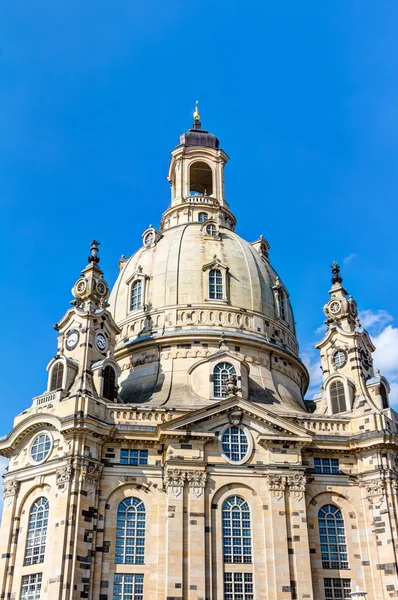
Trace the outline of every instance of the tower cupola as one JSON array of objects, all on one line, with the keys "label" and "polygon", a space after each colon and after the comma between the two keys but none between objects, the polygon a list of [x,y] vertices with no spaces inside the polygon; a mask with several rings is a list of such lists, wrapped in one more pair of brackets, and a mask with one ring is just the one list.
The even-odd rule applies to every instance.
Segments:
[{"label": "tower cupola", "polygon": [[192,127],[180,136],[179,145],[172,151],[169,169],[167,178],[171,187],[171,207],[164,213],[161,224],[161,230],[184,223],[201,220],[215,219],[219,225],[234,230],[236,221],[225,199],[224,174],[224,168],[229,158],[221,148],[217,137],[202,128],[199,110],[197,101],[194,116]]}]

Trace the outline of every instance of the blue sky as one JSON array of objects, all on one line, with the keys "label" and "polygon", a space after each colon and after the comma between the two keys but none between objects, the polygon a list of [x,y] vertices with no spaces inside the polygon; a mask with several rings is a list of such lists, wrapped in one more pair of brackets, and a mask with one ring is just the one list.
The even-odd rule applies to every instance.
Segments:
[{"label": "blue sky", "polygon": [[226,172],[227,198],[238,219],[238,233],[250,241],[263,234],[271,244],[271,259],[292,296],[302,354],[310,369],[315,387],[319,384],[319,367],[312,343],[321,337],[322,307],[328,298],[331,260],[340,261],[346,288],[355,296],[366,324],[379,345],[377,363],[395,384],[394,393],[398,403],[397,217],[398,163],[398,4],[393,1],[253,1],[139,2],[90,0],[59,3],[40,0],[2,3],[0,10],[0,239],[2,307],[2,434],[11,428],[14,415],[30,406],[31,398],[46,389],[46,365],[56,352],[56,334],[52,326],[69,307],[70,289],[85,264],[90,240],[96,236],[101,242],[101,265],[110,284],[116,280],[118,256],[131,254],[141,242],[141,232],[151,223],[157,225],[170,200],[166,177],[170,150],[177,144],[179,134],[190,126],[195,99],[199,99],[203,125],[218,136],[231,159]]}]

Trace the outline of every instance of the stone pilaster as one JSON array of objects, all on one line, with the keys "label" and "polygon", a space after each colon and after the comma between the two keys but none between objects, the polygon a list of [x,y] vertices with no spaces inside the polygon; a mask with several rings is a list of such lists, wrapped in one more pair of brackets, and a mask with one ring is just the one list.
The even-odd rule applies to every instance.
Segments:
[{"label": "stone pilaster", "polygon": [[291,572],[292,570],[291,585],[292,597],[296,597],[301,600],[313,598],[313,593],[311,563],[309,559],[310,554],[307,521],[306,506],[305,500],[306,478],[302,473],[295,473],[287,476],[288,501],[287,501],[289,517],[290,556]]},{"label": "stone pilaster", "polygon": [[15,521],[15,510],[18,493],[20,487],[20,483],[14,479],[9,479],[4,482],[4,502],[1,533],[0,539],[1,539],[0,585],[1,597],[6,597],[11,592],[12,586],[12,576],[18,539],[19,524],[19,520]]},{"label": "stone pilaster", "polygon": [[188,504],[189,517],[188,524],[188,554],[189,558],[188,583],[188,596],[189,600],[204,600],[206,587],[205,548],[205,491],[207,476],[204,471],[197,470],[187,473],[188,487],[189,491]]},{"label": "stone pilaster", "polygon": [[287,521],[286,510],[285,493],[287,482],[287,478],[285,474],[274,473],[268,475],[268,483],[270,498],[270,506],[272,525],[272,552],[273,560],[267,566],[268,571],[267,574],[269,582],[269,600],[291,600],[290,585],[291,578],[289,562]]},{"label": "stone pilaster", "polygon": [[167,551],[166,574],[166,597],[170,597],[183,600],[183,587],[184,583],[183,578],[184,572],[183,572],[184,522],[184,486],[186,478],[186,473],[176,468],[168,468],[165,473],[164,480],[164,484],[167,494],[167,516],[166,539]]}]

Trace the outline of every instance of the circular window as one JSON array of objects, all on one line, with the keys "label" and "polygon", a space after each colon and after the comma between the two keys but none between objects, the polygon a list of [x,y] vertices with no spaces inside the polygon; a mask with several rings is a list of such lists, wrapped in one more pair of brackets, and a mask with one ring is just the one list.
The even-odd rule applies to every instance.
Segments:
[{"label": "circular window", "polygon": [[225,459],[229,462],[237,464],[245,462],[252,450],[252,442],[251,438],[241,426],[232,426],[228,425],[221,433],[220,438],[221,451]]},{"label": "circular window", "polygon": [[347,356],[346,352],[342,350],[339,350],[334,354],[333,359],[333,363],[336,368],[340,368],[340,367],[344,366],[347,360]]},{"label": "circular window", "polygon": [[217,235],[217,229],[215,225],[213,224],[208,224],[206,227],[206,231],[208,235],[215,236]]},{"label": "circular window", "polygon": [[146,236],[144,242],[144,243],[146,246],[150,246],[154,241],[155,240],[155,236],[153,232],[149,232]]},{"label": "circular window", "polygon": [[52,445],[52,439],[48,433],[42,433],[35,438],[31,446],[30,452],[31,458],[34,463],[40,463],[46,460],[49,455],[51,451]]}]

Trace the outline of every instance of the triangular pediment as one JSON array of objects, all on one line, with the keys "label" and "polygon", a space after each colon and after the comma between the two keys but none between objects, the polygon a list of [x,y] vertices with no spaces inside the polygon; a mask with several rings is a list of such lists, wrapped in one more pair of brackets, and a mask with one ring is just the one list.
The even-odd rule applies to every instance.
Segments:
[{"label": "triangular pediment", "polygon": [[270,438],[281,439],[287,438],[291,439],[312,440],[312,434],[302,427],[292,422],[288,419],[280,416],[265,409],[261,406],[238,397],[224,399],[210,406],[186,414],[160,426],[160,432],[164,435],[189,434],[211,432],[221,421],[236,424],[242,420],[248,419],[257,423],[262,434]]}]

